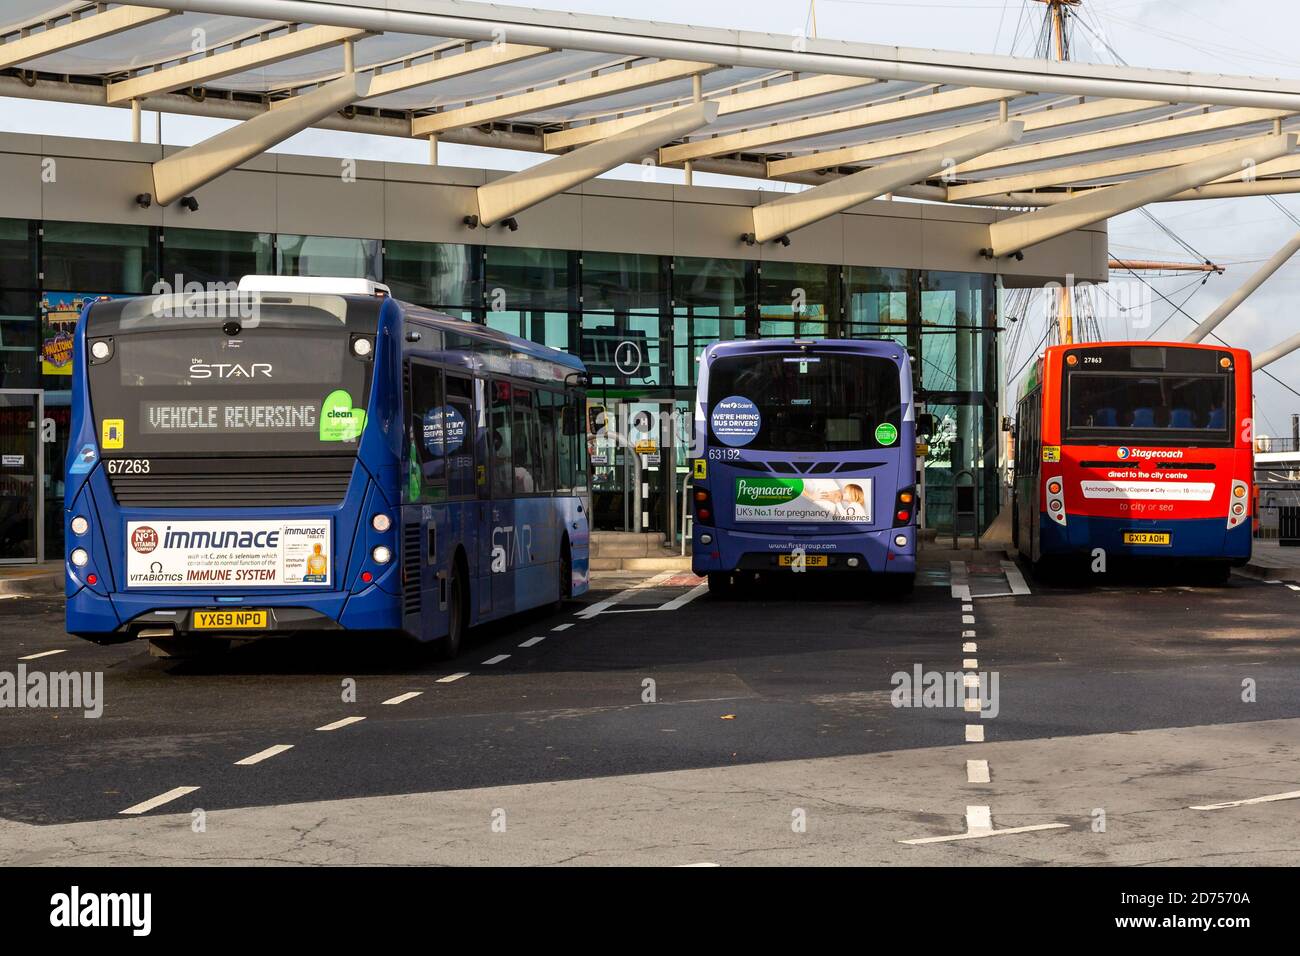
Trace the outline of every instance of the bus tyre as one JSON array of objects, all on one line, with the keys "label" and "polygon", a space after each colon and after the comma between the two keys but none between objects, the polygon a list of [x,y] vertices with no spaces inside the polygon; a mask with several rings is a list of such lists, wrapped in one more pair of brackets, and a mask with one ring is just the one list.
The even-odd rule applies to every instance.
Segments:
[{"label": "bus tyre", "polygon": [[709,591],[712,596],[723,598],[731,595],[733,589],[731,573],[723,572],[710,572],[707,576],[707,582]]},{"label": "bus tyre", "polygon": [[453,563],[450,581],[448,583],[448,632],[441,640],[439,648],[439,657],[450,661],[459,655],[468,626],[469,608],[468,582],[463,559],[458,555]]}]

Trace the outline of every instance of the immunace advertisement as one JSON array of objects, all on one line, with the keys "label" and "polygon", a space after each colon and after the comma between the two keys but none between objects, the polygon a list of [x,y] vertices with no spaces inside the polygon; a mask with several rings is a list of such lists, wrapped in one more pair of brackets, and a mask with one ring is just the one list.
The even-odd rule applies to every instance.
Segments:
[{"label": "immunace advertisement", "polygon": [[273,587],[313,585],[324,586],[331,584],[331,526],[329,520],[251,521],[132,521],[127,524],[127,586],[148,588],[212,586]]}]

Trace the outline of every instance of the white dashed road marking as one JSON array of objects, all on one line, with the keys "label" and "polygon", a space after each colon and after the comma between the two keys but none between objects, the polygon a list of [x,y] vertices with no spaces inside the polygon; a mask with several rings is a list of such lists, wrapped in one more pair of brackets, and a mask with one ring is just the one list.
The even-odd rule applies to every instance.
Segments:
[{"label": "white dashed road marking", "polygon": [[494,665],[506,660],[512,655],[509,654],[498,654],[482,662],[482,665]]},{"label": "white dashed road marking", "polygon": [[1067,824],[1054,823],[1012,828],[996,829],[992,827],[990,807],[986,806],[967,806],[966,811],[967,832],[960,834],[904,840],[898,842],[909,845],[920,845],[1001,836],[1056,829],[1069,829]]},{"label": "white dashed road marking", "polygon": [[988,762],[985,760],[967,760],[966,765],[967,783],[990,783],[990,774]]},{"label": "white dashed road marking", "polygon": [[962,664],[962,668],[965,670],[972,670],[978,668],[978,659],[972,658],[964,658]]},{"label": "white dashed road marking", "polygon": [[565,623],[552,628],[552,632],[559,632],[564,631],[574,626],[573,623]]},{"label": "white dashed road marking", "polygon": [[1188,809],[1197,810],[1215,810],[1295,799],[1300,799],[1300,790],[1293,791],[1240,800],[1208,805],[1192,806]]},{"label": "white dashed road marking", "polygon": [[157,807],[196,791],[201,788],[194,786],[184,786],[175,788],[164,793],[120,811],[121,815],[137,815],[145,813]]},{"label": "white dashed road marking", "polygon": [[686,593],[675,598],[662,605],[658,610],[665,611],[672,611],[680,608],[704,594],[708,589],[707,582],[696,586]]},{"label": "white dashed road marking", "polygon": [[1027,595],[1032,593],[1017,565],[1012,561],[1001,561],[1001,567],[1011,589],[1012,595]]},{"label": "white dashed road marking", "polygon": [[984,732],[985,728],[981,725],[977,724],[967,724],[965,727],[965,742],[983,742],[985,739]]},{"label": "white dashed road marking", "polygon": [[977,653],[977,645],[973,642],[963,643],[962,649],[963,653]]},{"label": "white dashed road marking", "polygon": [[352,716],[315,728],[319,731],[332,731],[365,720],[365,716]]},{"label": "white dashed road marking", "polygon": [[247,766],[254,765],[279,754],[292,749],[294,745],[278,744],[234,762],[236,766]]},{"label": "white dashed road marking", "polygon": [[962,624],[974,624],[975,620],[974,616],[969,614],[964,614],[962,617]]},{"label": "white dashed road marking", "polygon": [[37,653],[18,658],[18,660],[23,661],[34,660],[40,658],[51,656],[64,653],[66,649],[58,649]]},{"label": "white dashed road marking", "polygon": [[396,696],[383,701],[382,705],[397,705],[419,696],[424,692],[414,691]]},{"label": "white dashed road marking", "polygon": [[534,646],[544,640],[545,640],[545,636],[535,636],[517,645],[521,648],[526,648]]},{"label": "white dashed road marking", "polygon": [[458,672],[439,678],[434,682],[439,683],[452,683],[465,677],[469,676],[469,672]]}]

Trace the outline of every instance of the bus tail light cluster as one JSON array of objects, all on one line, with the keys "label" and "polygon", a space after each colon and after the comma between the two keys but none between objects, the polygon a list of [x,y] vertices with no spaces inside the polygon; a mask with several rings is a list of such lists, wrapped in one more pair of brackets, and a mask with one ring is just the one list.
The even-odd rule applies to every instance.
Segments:
[{"label": "bus tail light cluster", "polygon": [[695,521],[699,524],[710,526],[714,525],[714,515],[710,492],[705,488],[695,488],[694,495]]},{"label": "bus tail light cluster", "polygon": [[1064,486],[1063,479],[1059,476],[1047,478],[1045,485],[1045,502],[1047,513],[1052,520],[1063,527],[1067,524],[1064,497]]},{"label": "bus tail light cluster", "polygon": [[1247,521],[1249,517],[1250,506],[1248,501],[1249,495],[1249,489],[1246,482],[1234,479],[1232,483],[1228,517],[1227,518],[1227,528],[1232,529]]},{"label": "bus tail light cluster", "polygon": [[893,518],[893,527],[900,527],[908,525],[911,521],[915,511],[916,499],[914,488],[908,487],[902,489],[897,493]]}]

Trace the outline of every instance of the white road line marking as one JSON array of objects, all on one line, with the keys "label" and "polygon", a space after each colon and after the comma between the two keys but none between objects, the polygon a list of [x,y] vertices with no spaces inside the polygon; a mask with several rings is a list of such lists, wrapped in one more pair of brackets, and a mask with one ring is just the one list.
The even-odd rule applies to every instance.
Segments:
[{"label": "white road line marking", "polygon": [[1266,579],[1261,583],[1272,585],[1276,585],[1284,583],[1279,580]]},{"label": "white road line marking", "polygon": [[977,653],[977,645],[973,642],[965,642],[962,646],[963,653]]},{"label": "white road line marking", "polygon": [[419,696],[424,692],[414,691],[402,694],[382,701],[382,705],[397,705]]},{"label": "white road line marking", "polygon": [[1300,591],[1300,585],[1291,584],[1287,584],[1288,589],[1295,591]]},{"label": "white road line marking", "polygon": [[552,628],[551,630],[554,632],[561,632],[566,630],[574,626],[574,624],[570,622],[571,623],[565,623]]},{"label": "white road line marking", "polygon": [[964,638],[972,638],[976,636],[975,630],[967,629],[968,630],[963,630],[961,636]]},{"label": "white road line marking", "polygon": [[689,591],[669,601],[657,609],[661,611],[669,611],[676,610],[684,606],[691,601],[699,597],[707,591],[708,587],[707,582],[694,587]]},{"label": "white road line marking", "polygon": [[37,653],[17,658],[18,660],[23,661],[33,660],[49,656],[65,653],[67,649],[58,649]]},{"label": "white road line marking", "polygon": [[987,760],[967,760],[966,765],[967,783],[990,783],[990,775],[989,766]]},{"label": "white road line marking", "polygon": [[707,867],[711,868],[720,867],[720,864],[712,862],[694,862],[696,863],[678,864],[677,868]]},{"label": "white road line marking", "polygon": [[196,791],[201,788],[194,786],[183,786],[175,788],[164,793],[120,811],[120,815],[139,815],[164,804]]},{"label": "white road line marking", "polygon": [[522,648],[526,648],[534,646],[547,638],[544,636],[534,636],[519,644],[518,647]]},{"label": "white road line marking", "polygon": [[967,603],[963,604],[961,610],[964,612],[973,612],[974,609],[973,604]]},{"label": "white road line marking", "polygon": [[639,590],[653,587],[678,573],[677,571],[664,571],[642,581],[630,588],[625,589],[608,598],[598,602],[578,612],[576,616],[582,619],[588,619],[621,602]]},{"label": "white road line marking", "polygon": [[1194,806],[1188,808],[1194,810],[1216,810],[1235,807],[1296,799],[1300,799],[1300,790],[1281,793],[1215,804]]},{"label": "white road line marking", "polygon": [[465,677],[469,676],[469,672],[458,672],[439,678],[434,682],[439,683],[451,683]]},{"label": "white road line marking", "polygon": [[967,724],[965,727],[965,742],[984,742],[985,738],[984,735],[985,727],[979,724]]},{"label": "white road line marking", "polygon": [[962,624],[974,624],[975,620],[974,616],[969,614],[964,614],[962,617]]},{"label": "white road line marking", "polygon": [[25,597],[25,595],[17,594],[6,594],[4,595],[0,595],[0,600],[13,600]]},{"label": "white road line marking", "polygon": [[365,716],[353,716],[338,720],[334,722],[316,728],[317,731],[332,731],[365,720]]},{"label": "white road line marking", "polygon": [[953,560],[949,562],[950,568],[950,582],[951,596],[966,601],[970,601],[969,576],[967,565],[964,561]]},{"label": "white road line marking", "polygon": [[909,845],[919,845],[1012,835],[1040,831],[1060,829],[1068,829],[1070,825],[1055,823],[1003,829],[992,829],[976,831],[972,829],[966,833],[953,835],[906,840],[898,842]]},{"label": "white road line marking", "polygon": [[234,762],[236,766],[247,766],[254,765],[293,748],[294,745],[280,744],[265,749],[259,752]]},{"label": "white road line marking", "polygon": [[963,670],[972,670],[978,668],[978,660],[974,658],[964,658],[962,664]]},{"label": "white road line marking", "polygon": [[963,686],[968,689],[978,689],[980,685],[980,679],[978,675],[972,674],[965,674],[963,677]]},{"label": "white road line marking", "polygon": [[498,654],[482,662],[482,665],[494,665],[506,660],[512,655],[509,654]]},{"label": "white road line marking", "polygon": [[982,710],[980,698],[976,697],[969,697],[964,702],[964,710],[967,712],[978,712]]},{"label": "white road line marking", "polygon": [[967,831],[971,833],[976,832],[992,831],[991,812],[989,806],[974,806],[968,805],[966,809],[966,815]]},{"label": "white road line marking", "polygon": [[1032,593],[1016,563],[1012,561],[1002,561],[1001,566],[1013,595],[1024,595]]}]

